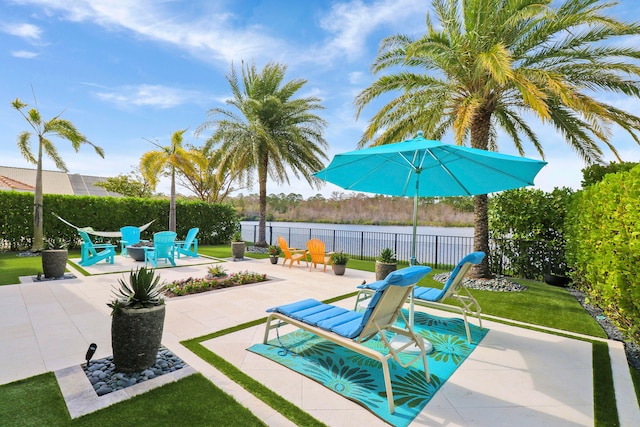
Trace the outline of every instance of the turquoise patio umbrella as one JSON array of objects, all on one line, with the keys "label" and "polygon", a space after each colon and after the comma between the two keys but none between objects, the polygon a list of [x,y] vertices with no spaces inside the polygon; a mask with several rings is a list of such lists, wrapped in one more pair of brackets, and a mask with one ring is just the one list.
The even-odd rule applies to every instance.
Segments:
[{"label": "turquoise patio umbrella", "polygon": [[467,196],[485,194],[533,185],[534,177],[547,162],[450,144],[424,138],[421,131],[415,138],[396,143],[357,150],[336,155],[328,166],[313,175],[319,178],[349,190],[396,196],[414,197],[413,228],[413,239],[411,265],[416,265],[416,233],[418,197]]}]

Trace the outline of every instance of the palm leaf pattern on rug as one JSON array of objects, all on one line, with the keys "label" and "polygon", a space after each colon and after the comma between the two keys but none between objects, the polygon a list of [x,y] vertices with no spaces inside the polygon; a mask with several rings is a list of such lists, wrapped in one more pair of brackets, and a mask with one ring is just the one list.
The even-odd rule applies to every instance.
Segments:
[{"label": "palm leaf pattern on rug", "polygon": [[[472,352],[488,331],[471,324],[472,344],[467,343],[463,319],[442,318],[416,311],[414,327],[415,332],[433,344],[434,350],[428,357],[431,382],[427,382],[422,364],[418,363],[405,368],[393,360],[389,363],[396,410],[393,415],[388,412],[387,398],[380,363],[302,330],[298,330],[271,340],[266,344],[254,344],[249,350],[272,360],[314,380],[335,392],[363,406],[385,421],[396,426],[407,426],[427,404],[437,391]],[[363,344],[384,354],[388,353],[380,337],[376,336]],[[410,353],[399,356],[405,361],[411,360],[415,355]],[[394,334],[388,333],[387,340]]]}]

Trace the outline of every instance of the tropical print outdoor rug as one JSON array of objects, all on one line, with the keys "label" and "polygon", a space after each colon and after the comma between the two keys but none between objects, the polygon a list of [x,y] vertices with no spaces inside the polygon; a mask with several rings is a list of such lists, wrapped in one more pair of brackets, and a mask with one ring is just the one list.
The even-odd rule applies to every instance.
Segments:
[{"label": "tropical print outdoor rug", "polygon": [[[266,357],[314,380],[347,398],[357,402],[385,421],[395,426],[406,426],[417,416],[444,383],[472,352],[488,331],[470,324],[472,340],[471,345],[467,342],[463,319],[435,317],[422,312],[415,312],[414,330],[433,345],[434,351],[427,356],[432,382],[427,383],[422,362],[418,362],[405,369],[392,360],[390,366],[395,405],[395,413],[389,413],[381,366],[378,362],[302,330],[297,330],[289,334],[273,339],[266,344],[257,344],[252,346],[248,350]],[[379,338],[368,340],[364,345],[385,352]],[[409,354],[408,359],[414,357]]]}]

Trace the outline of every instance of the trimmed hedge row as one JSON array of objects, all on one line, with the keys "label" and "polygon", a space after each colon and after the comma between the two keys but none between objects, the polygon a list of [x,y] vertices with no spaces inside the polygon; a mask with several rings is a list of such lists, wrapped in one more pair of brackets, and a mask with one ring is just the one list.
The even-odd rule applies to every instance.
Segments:
[{"label": "trimmed hedge row", "polygon": [[638,206],[640,198],[640,165],[627,172],[609,174],[599,183],[590,186],[578,193],[568,209],[566,226],[567,248],[567,261],[576,268],[573,274],[574,284],[587,293],[592,301],[596,303],[618,327],[636,342],[640,344],[640,210]]},{"label": "trimmed hedge row", "polygon": [[[46,241],[64,241],[71,249],[79,246],[78,234],[75,229],[60,221],[53,212],[78,227],[88,227],[102,231],[117,231],[125,225],[141,226],[153,220],[153,224],[142,233],[142,238],[152,240],[153,233],[168,229],[169,201],[160,199],[122,198],[85,196],[44,195],[44,233]],[[229,205],[209,204],[198,201],[177,200],[176,205],[177,231],[178,239],[185,237],[189,228],[199,227],[198,240],[200,244],[217,244],[229,242],[232,234],[239,226],[239,221],[233,207]],[[23,250],[30,247],[33,234],[33,193],[0,192],[0,236],[1,246],[13,250]],[[92,236],[96,242],[105,241],[110,239]]]}]

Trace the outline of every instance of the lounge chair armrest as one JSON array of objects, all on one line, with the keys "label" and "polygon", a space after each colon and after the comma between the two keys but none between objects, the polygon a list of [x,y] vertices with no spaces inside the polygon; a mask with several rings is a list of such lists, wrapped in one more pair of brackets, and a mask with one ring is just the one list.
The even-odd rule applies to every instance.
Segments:
[{"label": "lounge chair armrest", "polygon": [[111,244],[93,244],[93,247],[97,249],[104,248],[115,248],[115,245]]}]

